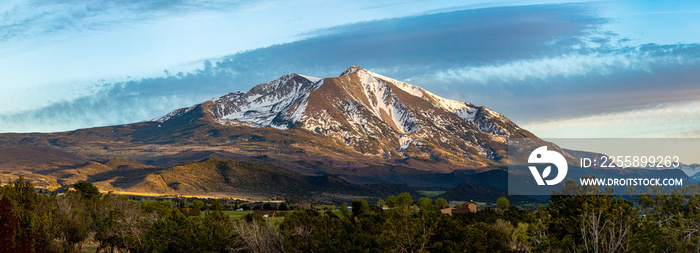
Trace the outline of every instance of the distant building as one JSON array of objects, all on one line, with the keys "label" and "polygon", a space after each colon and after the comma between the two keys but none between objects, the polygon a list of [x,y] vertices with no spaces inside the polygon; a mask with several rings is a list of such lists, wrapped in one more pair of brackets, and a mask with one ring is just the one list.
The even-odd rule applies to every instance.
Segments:
[{"label": "distant building", "polygon": [[263,217],[276,217],[276,211],[272,210],[257,210],[253,211],[253,214],[261,215]]},{"label": "distant building", "polygon": [[462,207],[460,208],[467,209],[471,212],[476,212],[477,210],[477,205],[476,203],[472,201],[469,201],[460,206]]},{"label": "distant building", "polygon": [[448,214],[452,216],[455,214],[470,213],[468,212],[475,213],[477,210],[477,205],[474,201],[469,201],[457,207],[453,208],[445,208],[440,210],[441,213]]}]

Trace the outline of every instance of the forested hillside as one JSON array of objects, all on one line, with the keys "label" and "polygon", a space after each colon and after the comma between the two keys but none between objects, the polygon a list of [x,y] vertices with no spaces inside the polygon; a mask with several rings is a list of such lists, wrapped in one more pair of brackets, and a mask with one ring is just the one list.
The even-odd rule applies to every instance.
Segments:
[{"label": "forested hillside", "polygon": [[[499,199],[497,208],[481,208],[475,213],[448,215],[436,211],[449,205],[444,199],[413,199],[410,194],[404,193],[372,203],[360,199],[336,207],[327,206],[316,208],[303,204],[283,203],[277,206],[266,203],[263,208],[278,209],[276,217],[266,218],[250,213],[244,216],[230,216],[220,201],[214,200],[207,204],[198,200],[189,203],[185,200],[135,200],[112,194],[101,194],[92,184],[80,182],[64,195],[35,193],[33,186],[27,181],[19,180],[0,187],[0,247],[5,252],[75,252],[87,250],[101,252],[123,251],[136,252],[431,252],[570,252],[574,251],[597,252],[689,252],[699,249],[700,200],[697,196],[659,195],[637,197],[634,202],[614,196],[572,194],[595,193],[600,189],[580,187],[570,182],[566,184],[561,195],[552,196],[548,205],[535,210],[524,210],[509,204],[505,198]],[[689,192],[698,191],[697,185],[683,189]]]}]

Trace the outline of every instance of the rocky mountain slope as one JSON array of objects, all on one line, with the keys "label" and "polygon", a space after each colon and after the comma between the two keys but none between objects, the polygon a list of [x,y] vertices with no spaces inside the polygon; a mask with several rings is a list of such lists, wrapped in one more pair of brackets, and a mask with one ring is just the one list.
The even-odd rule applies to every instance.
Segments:
[{"label": "rocky mountain slope", "polygon": [[176,125],[203,117],[223,125],[257,127],[271,127],[279,129],[303,129],[315,134],[333,138],[335,142],[365,156],[389,159],[416,157],[442,162],[448,162],[473,167],[501,164],[505,149],[504,143],[507,137],[536,137],[529,132],[519,127],[504,116],[487,108],[443,98],[421,88],[402,82],[353,66],[336,77],[322,79],[296,74],[289,74],[270,82],[256,86],[247,92],[230,93],[191,107],[176,110],[164,116],[152,120],[161,126]]}]

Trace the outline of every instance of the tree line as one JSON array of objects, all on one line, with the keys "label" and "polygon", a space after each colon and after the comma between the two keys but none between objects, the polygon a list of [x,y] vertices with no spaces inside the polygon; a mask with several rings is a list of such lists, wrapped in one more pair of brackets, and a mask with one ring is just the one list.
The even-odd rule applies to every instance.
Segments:
[{"label": "tree line", "polygon": [[688,193],[699,191],[697,185],[688,186],[672,195],[665,194],[639,195],[632,199],[601,194],[605,189],[579,186],[573,182],[565,182],[561,192],[551,196],[549,204],[534,210],[525,210],[509,205],[507,198],[499,198],[496,208],[484,208],[474,213],[449,215],[437,211],[449,205],[444,199],[414,198],[405,192],[370,204],[365,199],[357,199],[335,210],[328,208],[279,212],[285,217],[277,223],[252,214],[242,219],[233,219],[223,212],[221,203],[214,201],[209,205],[196,201],[186,205],[170,201],[146,200],[137,201],[114,194],[102,194],[91,184],[82,182],[64,194],[36,194],[31,183],[21,178],[0,187],[0,252],[78,252],[88,240],[97,245],[97,252],[571,252],[687,252],[700,250],[700,198]]}]

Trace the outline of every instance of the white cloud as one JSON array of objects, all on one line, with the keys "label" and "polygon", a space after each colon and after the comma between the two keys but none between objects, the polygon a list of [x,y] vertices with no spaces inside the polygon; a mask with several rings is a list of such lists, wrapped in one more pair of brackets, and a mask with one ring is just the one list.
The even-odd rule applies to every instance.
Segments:
[{"label": "white cloud", "polygon": [[697,59],[669,54],[658,56],[647,56],[635,51],[630,51],[625,53],[600,53],[580,54],[576,53],[563,55],[555,57],[548,57],[536,59],[518,60],[500,64],[489,65],[474,67],[461,67],[440,71],[435,74],[436,79],[446,82],[455,81],[471,81],[485,84],[497,81],[505,82],[518,81],[524,81],[534,79],[543,80],[555,77],[562,77],[566,78],[591,75],[608,75],[613,74],[621,70],[626,71],[639,71],[650,72],[653,66],[660,63],[679,64],[696,63]]},{"label": "white cloud", "polygon": [[673,137],[700,137],[700,100],[688,103],[680,103],[664,105],[657,105],[653,107],[606,114],[594,115],[537,123],[524,124],[523,127],[531,131],[542,138],[650,138]]}]

